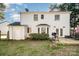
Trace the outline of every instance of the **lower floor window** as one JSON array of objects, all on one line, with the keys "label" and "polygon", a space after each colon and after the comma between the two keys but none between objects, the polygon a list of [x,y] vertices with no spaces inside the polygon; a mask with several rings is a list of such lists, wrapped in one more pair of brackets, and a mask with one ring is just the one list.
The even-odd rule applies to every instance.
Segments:
[{"label": "lower floor window", "polygon": [[41,28],[41,33],[46,33],[46,28],[44,27]]},{"label": "lower floor window", "polygon": [[63,29],[61,27],[60,32],[60,36],[63,36]]},{"label": "lower floor window", "polygon": [[58,29],[57,27],[56,32],[58,35],[59,36],[63,36],[63,29],[62,28]]},{"label": "lower floor window", "polygon": [[40,28],[38,28],[38,33],[40,33]]},{"label": "lower floor window", "polygon": [[38,29],[38,33],[47,33],[48,35],[49,31],[49,28],[47,27],[39,27]]},{"label": "lower floor window", "polygon": [[29,33],[29,26],[27,29],[27,33]]},{"label": "lower floor window", "polygon": [[31,28],[28,27],[27,29],[27,33],[30,33],[31,32]]},{"label": "lower floor window", "polygon": [[47,34],[49,34],[49,28],[47,26]]},{"label": "lower floor window", "polygon": [[59,29],[56,29],[56,34],[60,35],[59,34]]}]

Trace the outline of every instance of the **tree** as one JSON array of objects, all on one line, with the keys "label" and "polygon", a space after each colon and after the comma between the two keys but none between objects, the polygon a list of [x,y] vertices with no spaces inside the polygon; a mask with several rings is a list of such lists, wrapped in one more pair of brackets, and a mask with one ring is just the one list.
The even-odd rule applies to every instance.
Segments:
[{"label": "tree", "polygon": [[[73,27],[76,26],[78,21],[75,20],[75,21],[73,21],[74,18],[77,18],[78,19],[77,17],[79,15],[79,8],[77,7],[77,4],[79,4],[79,3],[63,3],[63,4],[58,4],[58,5],[56,4],[52,6],[51,4],[50,7],[51,7],[50,9],[53,10],[54,8],[57,8],[58,7],[60,9],[60,11],[71,11],[71,14],[70,14],[70,25],[71,25],[71,27]],[[75,7],[77,7],[77,9]],[[74,24],[76,24],[74,25]],[[53,7],[54,7],[54,8]],[[52,8],[53,8],[53,9]]]},{"label": "tree", "polygon": [[59,6],[59,5],[55,3],[54,4],[50,4],[49,6],[49,10],[50,12],[54,10],[56,7],[58,10]]},{"label": "tree", "polygon": [[0,3],[0,20],[3,19],[4,19],[4,12],[2,11],[4,11],[6,6],[2,3]]},{"label": "tree", "polygon": [[60,5],[59,4],[59,9],[62,11],[71,11],[70,18],[70,26],[74,28],[73,33],[73,37],[75,40],[76,36],[79,36],[77,35],[76,35],[75,30],[75,26],[76,28],[79,23],[79,17],[78,19],[79,13],[79,3],[64,3]]},{"label": "tree", "polygon": [[[79,8],[75,8],[77,7],[77,4],[79,4],[79,3],[63,3],[65,4],[60,5],[59,7],[61,11],[71,11],[70,18],[70,23],[71,27],[75,27],[77,25],[77,21],[76,18],[79,19],[77,17],[79,13]],[[75,21],[72,20],[75,18]],[[75,25],[74,26],[74,24],[75,24]]]},{"label": "tree", "polygon": [[0,19],[4,19],[4,15],[1,11],[0,14]]}]

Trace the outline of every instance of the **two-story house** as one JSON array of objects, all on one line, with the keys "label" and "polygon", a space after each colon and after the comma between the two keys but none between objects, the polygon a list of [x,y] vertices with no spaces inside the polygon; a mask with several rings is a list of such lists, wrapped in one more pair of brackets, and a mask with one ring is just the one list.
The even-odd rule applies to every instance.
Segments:
[{"label": "two-story house", "polygon": [[67,12],[63,11],[65,12],[59,11],[54,11],[52,12],[21,12],[20,15],[20,22],[17,26],[15,25],[9,25],[10,39],[26,39],[24,38],[29,37],[29,34],[32,33],[45,33],[49,34],[49,37],[52,37],[51,33],[52,35],[52,32],[56,32],[57,33],[59,37],[63,37],[71,35],[70,34],[70,12],[65,11]]}]

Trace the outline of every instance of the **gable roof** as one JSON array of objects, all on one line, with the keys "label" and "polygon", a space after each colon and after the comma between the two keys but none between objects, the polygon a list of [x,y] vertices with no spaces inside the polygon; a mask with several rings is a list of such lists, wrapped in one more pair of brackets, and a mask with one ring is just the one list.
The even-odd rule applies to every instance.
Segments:
[{"label": "gable roof", "polygon": [[37,11],[33,11],[31,12],[20,12],[20,14],[26,13],[30,14],[28,13],[43,13],[47,14],[58,13],[69,13],[70,15],[71,11],[55,11],[49,12]]},{"label": "gable roof", "polygon": [[0,25],[1,24],[6,22],[9,23],[9,22],[5,20],[1,20],[3,21],[0,21]]},{"label": "gable roof", "polygon": [[15,26],[19,25],[20,26],[21,25],[20,22],[14,22],[8,25],[12,25]]}]

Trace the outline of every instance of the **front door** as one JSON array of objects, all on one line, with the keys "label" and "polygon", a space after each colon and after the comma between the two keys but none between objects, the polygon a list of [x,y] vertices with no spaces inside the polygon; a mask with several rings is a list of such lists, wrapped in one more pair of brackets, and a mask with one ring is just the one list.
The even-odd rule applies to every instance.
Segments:
[{"label": "front door", "polygon": [[60,35],[62,38],[63,34],[63,30],[64,29],[60,28]]},{"label": "front door", "polygon": [[59,37],[59,29],[57,27],[56,32],[56,33]]},{"label": "front door", "polygon": [[58,29],[57,27],[56,32],[59,37],[62,37],[63,35],[63,29],[62,28]]}]

